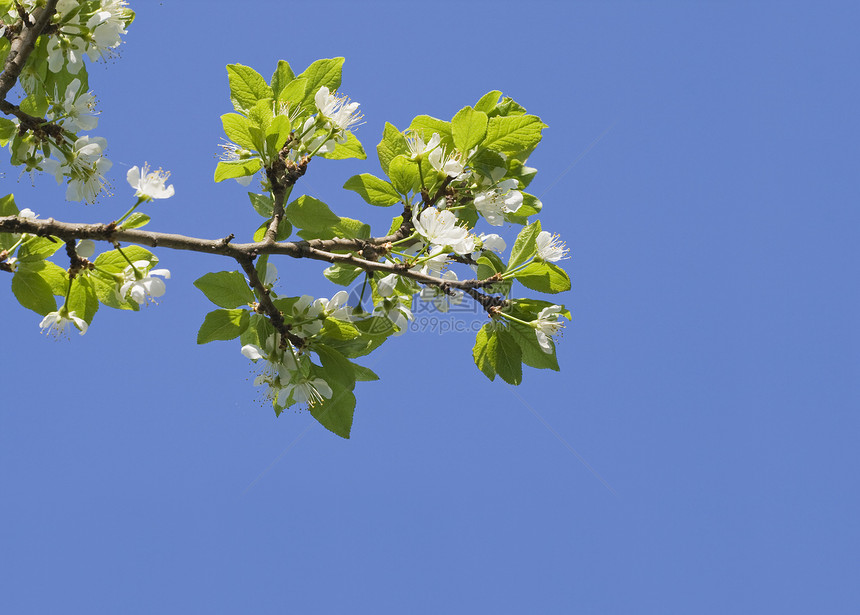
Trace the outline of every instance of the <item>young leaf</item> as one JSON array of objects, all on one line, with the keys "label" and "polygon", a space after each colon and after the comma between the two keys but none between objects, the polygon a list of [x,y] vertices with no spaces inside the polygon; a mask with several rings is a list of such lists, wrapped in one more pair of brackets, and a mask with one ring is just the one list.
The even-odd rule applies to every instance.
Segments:
[{"label": "young leaf", "polygon": [[216,183],[228,179],[239,178],[253,175],[261,168],[261,162],[259,158],[252,158],[247,160],[225,161],[219,161],[215,169],[214,180]]},{"label": "young leaf", "polygon": [[522,116],[494,117],[489,120],[486,137],[483,143],[484,147],[509,155],[514,155],[524,152],[530,152],[540,142],[542,129],[547,127],[538,117],[530,115]]},{"label": "young leaf", "polygon": [[75,312],[76,316],[83,319],[90,325],[99,307],[99,301],[97,296],[95,287],[88,276],[77,276],[72,284],[68,303],[68,307],[71,312]]},{"label": "young leaf", "polygon": [[570,290],[571,286],[570,280],[567,274],[564,270],[553,263],[542,261],[533,261],[526,266],[520,271],[515,274],[515,278],[521,283],[528,288],[535,291],[553,294]]},{"label": "young leaf", "polygon": [[476,342],[473,348],[473,358],[476,365],[492,382],[497,374],[490,356],[490,340],[494,337],[495,325],[492,323],[486,323],[478,332],[476,336]]},{"label": "young leaf", "polygon": [[349,286],[361,273],[363,270],[355,266],[342,263],[336,263],[324,270],[323,275],[333,283],[343,286]]},{"label": "young leaf", "polygon": [[18,258],[20,262],[33,262],[43,260],[58,251],[64,245],[59,239],[46,237],[31,237],[24,242],[18,252]]},{"label": "young leaf", "polygon": [[134,212],[122,223],[121,228],[126,230],[131,229],[140,228],[146,225],[151,219],[149,216],[140,212]]},{"label": "young leaf", "polygon": [[249,286],[244,275],[237,271],[209,272],[195,281],[194,285],[203,292],[210,301],[222,308],[235,308],[255,302],[255,297]]},{"label": "young leaf", "polygon": [[484,95],[474,106],[475,110],[487,113],[493,109],[497,104],[502,92],[497,90],[493,90]]},{"label": "young leaf", "polygon": [[204,321],[199,330],[197,338],[197,344],[203,344],[217,340],[230,340],[240,336],[249,324],[249,311],[244,309],[218,309],[207,314]]},{"label": "young leaf", "polygon": [[273,213],[273,201],[270,196],[249,192],[248,195],[252,205],[256,212],[265,218],[271,218]]},{"label": "young leaf", "polygon": [[236,144],[246,149],[252,150],[256,150],[258,146],[253,140],[249,132],[249,120],[245,117],[236,113],[228,113],[221,116],[222,126],[227,137]]},{"label": "young leaf", "polygon": [[347,140],[343,143],[338,143],[333,151],[321,155],[322,158],[333,160],[338,160],[354,158],[361,160],[367,159],[367,155],[362,145],[352,132],[347,131]]},{"label": "young leaf", "polygon": [[371,174],[365,173],[351,177],[342,188],[357,192],[366,202],[372,205],[383,206],[389,206],[400,202],[401,198],[396,189],[390,183]]},{"label": "young leaf", "polygon": [[465,107],[456,114],[452,121],[452,130],[454,143],[458,150],[466,154],[473,148],[481,143],[484,139],[487,133],[488,118],[484,112],[477,111],[470,107]]},{"label": "young leaf", "polygon": [[313,351],[317,353],[325,373],[322,377],[329,382],[337,382],[340,386],[350,390],[354,389],[356,378],[352,363],[341,353],[323,344],[314,344]]},{"label": "young leaf", "polygon": [[322,230],[328,227],[336,225],[340,222],[340,217],[333,213],[326,204],[319,200],[309,196],[303,195],[289,204],[285,211],[287,219],[295,226],[302,229],[317,230]]},{"label": "young leaf", "polygon": [[276,70],[273,74],[270,82],[273,95],[274,98],[278,98],[283,88],[295,78],[294,74],[288,62],[284,60],[279,60]]},{"label": "young leaf", "polygon": [[419,174],[418,165],[404,155],[399,155],[390,161],[388,173],[394,188],[399,194],[406,194],[411,191],[420,189],[420,182],[421,178]]},{"label": "young leaf", "polygon": [[525,262],[536,254],[536,239],[541,230],[540,220],[536,220],[535,222],[523,228],[518,235],[511,251],[511,256],[508,264],[507,271],[510,271]]},{"label": "young leaf", "polygon": [[51,286],[40,274],[38,270],[29,269],[22,264],[12,278],[11,289],[16,298],[22,306],[43,316],[58,309]]},{"label": "young leaf", "polygon": [[321,59],[314,62],[303,72],[298,77],[307,79],[307,89],[305,97],[303,101],[303,106],[308,105],[313,109],[315,93],[323,86],[327,86],[332,93],[341,85],[342,66],[344,61],[343,56],[329,59]]},{"label": "young leaf", "polygon": [[384,127],[382,140],[377,146],[377,152],[381,167],[386,174],[388,174],[390,161],[395,157],[401,154],[406,154],[408,150],[406,139],[400,131],[392,124],[386,122]]},{"label": "young leaf", "polygon": [[273,98],[273,91],[262,76],[250,67],[239,64],[227,64],[228,79],[231,92],[231,100],[236,110],[246,114],[260,99]]},{"label": "young leaf", "polygon": [[347,440],[350,436],[356,402],[354,394],[349,390],[335,386],[331,388],[333,392],[331,399],[324,399],[322,403],[312,405],[309,409],[312,416],[327,429]]},{"label": "young leaf", "polygon": [[515,338],[505,328],[497,328],[495,337],[497,344],[489,344],[492,346],[491,355],[493,361],[493,365],[501,378],[506,382],[513,385],[519,385],[522,380],[522,352]]},{"label": "young leaf", "polygon": [[454,144],[452,132],[451,123],[426,115],[418,115],[411,123],[409,129],[421,135],[425,143],[429,141],[433,133],[439,134],[441,139],[441,145],[449,150],[454,148]]}]

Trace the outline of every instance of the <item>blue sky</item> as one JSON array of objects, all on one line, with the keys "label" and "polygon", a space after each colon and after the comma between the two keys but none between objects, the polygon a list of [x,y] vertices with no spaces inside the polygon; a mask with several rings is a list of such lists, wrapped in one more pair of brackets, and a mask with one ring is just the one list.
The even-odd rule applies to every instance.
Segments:
[{"label": "blue sky", "polygon": [[[346,56],[342,90],[363,106],[366,124],[356,133],[371,153],[369,160],[316,163],[299,185],[343,214],[387,230],[388,215],[340,188],[348,176],[379,170],[373,151],[387,119],[402,128],[418,113],[447,119],[490,89],[503,90],[550,126],[530,162],[540,170],[531,188],[544,201],[543,228],[560,233],[571,250],[572,291],[560,298],[574,313],[558,349],[561,374],[527,369],[522,387],[487,381],[472,364],[469,334],[418,333],[393,339],[368,361],[383,381],[361,384],[351,441],[325,432],[308,414],[289,411],[277,419],[252,387],[253,372],[235,343],[194,344],[196,330],[210,305],[191,282],[208,270],[231,267],[230,261],[160,250],[161,264],[174,272],[162,302],[137,314],[100,312],[86,336],[59,343],[38,335],[38,316],[14,304],[7,284],[0,285],[3,367],[0,423],[0,611],[11,613],[324,613],[343,612],[474,613],[856,613],[860,605],[858,578],[858,341],[858,128],[858,8],[850,3],[689,2],[344,4],[185,2],[134,2],[138,15],[118,58],[90,70],[102,111],[98,133],[108,138],[116,197],[92,206],[68,204],[50,178],[37,178],[37,188],[4,163],[3,192],[14,191],[19,205],[59,219],[106,222],[131,204],[124,171],[145,161],[171,170],[177,196],[151,206],[152,228],[215,238],[258,224],[241,186],[212,183],[221,114],[230,111],[224,65],[238,61],[269,75],[281,58],[300,70],[319,57]],[[278,268],[293,294],[332,295],[317,263],[283,261]]]}]

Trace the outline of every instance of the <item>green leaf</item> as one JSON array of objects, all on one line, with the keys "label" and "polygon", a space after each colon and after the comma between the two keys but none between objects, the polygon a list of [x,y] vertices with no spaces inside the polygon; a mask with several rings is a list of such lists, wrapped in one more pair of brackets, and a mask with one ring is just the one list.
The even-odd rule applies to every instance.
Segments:
[{"label": "green leaf", "polygon": [[271,218],[273,213],[273,200],[270,196],[249,192],[248,195],[253,207],[258,214],[266,218]]},{"label": "green leaf", "polygon": [[356,381],[379,381],[379,376],[374,372],[370,369],[364,366],[353,363],[351,363],[355,376]]},{"label": "green leaf", "polygon": [[493,90],[484,95],[475,105],[474,109],[481,112],[488,113],[495,108],[502,93],[501,91]]},{"label": "green leaf", "polygon": [[256,148],[259,152],[262,148],[262,141],[274,117],[272,101],[269,97],[256,102],[252,108],[248,111],[249,127],[249,134],[256,143],[258,137],[255,136],[255,127],[259,129],[259,133],[261,142]]},{"label": "green leaf", "polygon": [[294,80],[294,74],[288,62],[284,60],[279,60],[275,71],[273,74],[270,82],[273,95],[276,99],[287,84]]},{"label": "green leaf", "polygon": [[261,168],[261,162],[259,158],[252,158],[247,160],[227,161],[219,161],[215,171],[214,178],[215,183],[220,182],[226,179],[239,178],[253,175]]},{"label": "green leaf", "polygon": [[540,142],[542,129],[547,127],[538,117],[530,115],[522,116],[494,117],[489,120],[486,137],[483,143],[484,147],[509,155],[514,155],[523,152],[530,152]]},{"label": "green leaf", "polygon": [[354,135],[353,133],[348,131],[346,134],[348,139],[343,143],[338,143],[333,151],[321,155],[322,158],[334,160],[338,160],[354,158],[362,160],[366,159],[367,155],[362,145]]},{"label": "green leaf", "polygon": [[508,264],[507,271],[510,271],[524,263],[536,254],[536,239],[541,230],[540,220],[536,220],[535,222],[523,228],[518,235],[511,251],[511,256]]},{"label": "green leaf", "polygon": [[273,160],[277,157],[279,152],[287,142],[290,137],[292,127],[289,118],[283,115],[279,115],[274,117],[265,132],[266,149],[266,153],[269,158]]},{"label": "green leaf", "polygon": [[[13,193],[0,198],[0,216],[16,216],[20,213],[15,203]],[[0,250],[7,250],[13,246],[18,240],[21,234],[7,233],[0,233]]]},{"label": "green leaf", "polygon": [[122,223],[121,228],[125,230],[139,228],[145,226],[151,219],[149,216],[140,212],[134,212]]},{"label": "green leaf", "polygon": [[476,336],[476,342],[473,348],[473,358],[476,365],[492,382],[495,379],[496,373],[490,354],[490,340],[494,338],[495,326],[493,323],[486,323],[478,332]]},{"label": "green leaf", "polygon": [[194,285],[203,292],[210,301],[222,308],[235,308],[253,303],[256,299],[244,275],[237,271],[209,272],[195,281]]},{"label": "green leaf", "polygon": [[328,227],[336,225],[340,222],[340,217],[333,213],[326,204],[319,200],[307,195],[303,195],[289,204],[285,211],[287,219],[295,226],[302,229],[315,230],[322,230]]},{"label": "green leaf", "polygon": [[6,118],[0,118],[0,146],[5,146],[15,134],[17,130],[17,124]]},{"label": "green leaf", "polygon": [[292,112],[296,107],[302,103],[306,96],[308,84],[307,78],[297,78],[286,85],[277,97],[278,102],[289,105],[289,111]]},{"label": "green leaf", "polygon": [[343,286],[348,286],[361,274],[363,270],[355,266],[342,263],[336,263],[324,270],[323,275],[333,283]]},{"label": "green leaf", "polygon": [[553,348],[553,353],[547,353],[542,350],[535,334],[535,329],[515,322],[510,322],[508,330],[514,338],[521,349],[522,353],[522,362],[531,367],[541,369],[550,369],[556,371],[560,371],[557,360],[553,343],[550,338],[550,343]]},{"label": "green leaf", "polygon": [[343,438],[348,439],[350,435],[356,402],[354,394],[345,388],[332,387],[333,394],[331,399],[326,399],[321,403],[310,406],[310,414],[324,427]]},{"label": "green leaf", "polygon": [[542,261],[533,261],[527,265],[520,271],[515,274],[515,278],[527,288],[541,292],[553,294],[570,290],[571,286],[570,280],[567,274],[564,270],[553,263]]},{"label": "green leaf", "polygon": [[217,340],[230,340],[240,336],[243,331],[248,327],[250,321],[248,309],[218,309],[207,314],[204,321],[199,330],[197,338],[197,344],[203,344]]},{"label": "green leaf", "polygon": [[456,114],[452,121],[452,130],[454,143],[458,150],[466,154],[473,148],[481,143],[484,139],[487,133],[488,119],[486,113],[481,111],[477,111],[470,107],[465,107]]},{"label": "green leaf", "polygon": [[390,161],[395,157],[401,154],[406,154],[408,150],[406,139],[400,131],[392,124],[386,122],[384,127],[382,140],[377,146],[377,152],[381,167],[386,174],[388,174]]},{"label": "green leaf", "polygon": [[23,263],[43,260],[56,252],[65,244],[57,238],[39,237],[31,237],[26,240],[19,249],[17,258]]},{"label": "green leaf", "polygon": [[508,171],[505,176],[517,179],[523,188],[527,187],[531,182],[537,173],[537,169],[535,168],[526,166],[523,162],[515,158],[509,158],[508,163]]},{"label": "green leaf", "polygon": [[355,325],[349,322],[329,317],[324,320],[322,331],[325,337],[335,340],[350,340],[359,336],[359,331]]},{"label": "green leaf", "polygon": [[509,97],[504,97],[495,107],[487,112],[487,113],[490,118],[500,116],[518,116],[526,114],[526,109]]},{"label": "green leaf", "polygon": [[[275,241],[285,241],[292,233],[293,227],[287,219],[282,218],[279,224],[275,239]],[[253,241],[258,242],[263,240],[266,232],[271,222],[271,218],[269,218],[260,225],[253,235]]]},{"label": "green leaf", "polygon": [[506,382],[513,385],[519,385],[522,380],[522,352],[516,340],[506,329],[498,328],[494,337],[496,343],[490,342],[493,365],[501,378]]},{"label": "green leaf", "polygon": [[298,232],[299,237],[306,240],[317,239],[331,239],[336,237],[347,238],[357,238],[366,239],[370,237],[370,226],[358,220],[345,217],[340,217],[338,223],[324,228],[304,229]]},{"label": "green leaf", "polygon": [[389,206],[400,202],[401,198],[397,191],[392,184],[369,173],[365,173],[351,177],[346,182],[342,188],[356,192],[368,203],[372,205],[383,206]]},{"label": "green leaf", "polygon": [[73,282],[69,296],[68,307],[70,312],[74,312],[76,316],[83,319],[90,325],[99,307],[99,302],[95,288],[93,284],[87,276],[77,276]]},{"label": "green leaf", "polygon": [[307,88],[304,100],[303,105],[313,104],[315,95],[322,86],[327,86],[332,93],[341,85],[342,66],[344,61],[343,56],[329,59],[321,59],[314,62],[297,77],[303,77],[307,79]]},{"label": "green leaf", "polygon": [[14,200],[14,195],[12,193],[0,198],[0,216],[17,216],[20,212]]},{"label": "green leaf", "polygon": [[231,100],[236,110],[246,114],[260,99],[273,98],[273,91],[264,78],[252,68],[239,64],[227,64],[228,79],[231,92]]},{"label": "green leaf", "polygon": [[69,286],[69,274],[67,270],[50,261],[43,260],[26,263],[22,263],[19,267],[23,267],[30,271],[37,272],[50,286],[53,294],[57,296],[65,297]]},{"label": "green leaf", "polygon": [[38,270],[29,269],[20,265],[12,279],[11,286],[12,291],[16,298],[22,306],[43,316],[58,309],[51,286],[40,274]]},{"label": "green leaf", "polygon": [[[100,254],[94,262],[97,268],[109,274],[122,274],[129,264],[118,250],[112,250]],[[158,258],[149,251],[139,246],[133,245],[122,247],[122,251],[130,262],[135,262],[141,260],[146,260],[153,266],[158,263]]]},{"label": "green leaf", "polygon": [[420,190],[420,177],[417,163],[411,160],[404,155],[398,155],[390,161],[388,173],[395,191],[404,195],[413,190]]},{"label": "green leaf", "polygon": [[243,148],[251,150],[256,150],[258,146],[253,140],[249,131],[250,123],[246,117],[236,113],[228,113],[221,116],[222,126],[227,137],[232,141]]},{"label": "green leaf", "polygon": [[341,353],[323,344],[316,343],[313,347],[313,351],[317,353],[325,373],[322,377],[329,382],[337,382],[341,387],[351,390],[354,388],[356,379],[352,363]]}]

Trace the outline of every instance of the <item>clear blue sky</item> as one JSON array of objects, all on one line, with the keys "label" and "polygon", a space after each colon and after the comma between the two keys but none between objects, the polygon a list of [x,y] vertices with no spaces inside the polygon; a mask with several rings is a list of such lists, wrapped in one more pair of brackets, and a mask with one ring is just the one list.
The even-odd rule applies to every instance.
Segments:
[{"label": "clear blue sky", "polygon": [[[730,2],[404,3],[185,2],[133,2],[138,15],[117,60],[90,70],[103,112],[97,133],[108,138],[116,197],[90,207],[66,203],[51,178],[40,178],[38,191],[5,162],[3,190],[46,217],[86,221],[110,221],[131,204],[124,171],[145,161],[172,170],[176,197],[152,205],[153,229],[216,237],[258,224],[241,186],[212,183],[221,114],[230,111],[224,65],[238,61],[269,75],[281,57],[300,70],[319,57],[345,56],[343,91],[361,103],[367,123],[356,133],[372,154],[386,119],[403,128],[418,113],[447,118],[491,89],[502,89],[550,126],[532,160],[540,172],[531,187],[544,200],[543,226],[566,238],[573,290],[562,297],[574,316],[559,346],[560,374],[528,369],[519,389],[487,381],[471,363],[471,335],[427,333],[397,337],[370,359],[382,382],[360,384],[352,440],[345,441],[320,428],[307,413],[287,412],[278,419],[256,399],[250,366],[234,342],[195,346],[196,329],[210,305],[191,283],[209,268],[232,266],[200,255],[158,252],[173,275],[161,304],[138,313],[101,312],[86,336],[59,343],[38,335],[38,316],[13,304],[7,278],[0,287],[3,361],[0,436],[0,613],[592,613],[596,614],[857,613],[860,608],[860,497],[858,491],[860,296],[858,289],[860,90],[857,3]],[[315,163],[300,185],[342,214],[362,219],[384,233],[388,215],[339,188],[355,172],[379,172],[373,155],[365,162]],[[333,295],[315,263],[282,261],[280,274],[294,294]]]}]

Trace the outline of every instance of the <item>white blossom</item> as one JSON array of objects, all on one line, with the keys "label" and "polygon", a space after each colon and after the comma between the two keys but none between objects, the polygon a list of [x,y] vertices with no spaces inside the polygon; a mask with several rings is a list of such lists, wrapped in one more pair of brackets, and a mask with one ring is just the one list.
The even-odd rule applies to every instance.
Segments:
[{"label": "white blossom", "polygon": [[467,229],[457,225],[457,218],[452,212],[445,210],[441,211],[433,207],[429,207],[421,212],[419,216],[413,215],[413,223],[416,231],[426,239],[431,245],[451,248],[456,254],[467,254],[472,252],[474,248],[474,237],[470,235]]},{"label": "white blossom", "polygon": [[568,250],[558,234],[553,235],[546,231],[541,231],[536,239],[537,257],[540,260],[554,262],[568,258]]},{"label": "white blossom", "polygon": [[482,234],[478,238],[481,245],[481,249],[491,251],[499,254],[503,253],[506,248],[506,243],[503,238],[496,234]]},{"label": "white blossom", "polygon": [[279,404],[284,406],[291,393],[295,402],[302,403],[312,406],[331,398],[333,394],[332,389],[326,381],[320,378],[306,378],[294,383],[290,382],[284,384],[277,398]]},{"label": "white blossom", "polygon": [[504,214],[517,212],[523,201],[523,194],[517,188],[519,183],[514,179],[500,181],[494,186],[475,195],[474,200],[474,205],[490,225],[501,226],[504,222]]},{"label": "white blossom", "polygon": [[76,252],[79,257],[89,259],[94,255],[96,246],[95,242],[91,240],[87,239],[83,239],[77,244],[76,248]]},{"label": "white blossom", "polygon": [[86,321],[76,316],[74,311],[70,312],[64,307],[59,310],[48,313],[43,319],[40,324],[41,331],[58,337],[65,336],[69,325],[72,324],[80,331],[80,335],[84,335],[88,327]]},{"label": "white blossom", "polygon": [[406,142],[408,150],[410,154],[410,159],[415,160],[419,159],[426,153],[430,152],[438,147],[441,141],[439,134],[433,133],[429,141],[425,144],[422,134],[412,131],[406,135]]},{"label": "white blossom", "polygon": [[73,132],[92,130],[97,127],[98,119],[92,114],[95,107],[95,96],[90,92],[80,92],[81,82],[76,77],[67,87],[60,105],[61,111],[58,115],[56,112],[53,116],[59,116],[63,127]]},{"label": "white blossom", "polygon": [[334,128],[341,131],[345,131],[359,124],[363,118],[363,114],[358,111],[359,103],[355,102],[351,102],[347,96],[329,92],[329,87],[323,86],[316,92],[314,99],[315,103],[321,114],[330,124]]},{"label": "white blossom", "polygon": [[[166,292],[166,286],[162,278],[170,279],[170,272],[166,269],[157,269],[149,270],[151,263],[146,260],[138,260],[124,269],[123,276],[125,281],[121,286],[119,292],[122,299],[127,297],[142,306],[148,298],[153,300]],[[153,275],[162,277],[152,277]]]},{"label": "white blossom", "polygon": [[553,305],[545,308],[540,311],[536,320],[530,323],[535,330],[536,336],[539,344],[544,353],[552,353],[552,346],[550,342],[551,337],[563,328],[564,324],[558,321],[562,307],[557,305]]},{"label": "white blossom", "polygon": [[330,317],[339,320],[350,321],[352,317],[349,307],[347,303],[349,295],[345,290],[341,290],[334,295],[331,300],[321,298],[317,300],[322,308],[322,312],[326,317]]},{"label": "white blossom", "polygon": [[373,314],[387,318],[397,327],[398,331],[393,335],[398,336],[404,333],[408,325],[408,322],[413,319],[413,315],[410,309],[404,305],[398,300],[385,299],[375,306]]},{"label": "white blossom", "polygon": [[457,180],[462,179],[466,176],[463,165],[458,154],[454,153],[447,155],[443,147],[437,147],[428,155],[428,159],[431,165],[436,171],[444,173],[448,176]]},{"label": "white blossom", "polygon": [[146,162],[141,170],[138,166],[131,167],[127,173],[127,180],[131,187],[136,190],[135,196],[148,201],[155,199],[164,199],[169,198],[174,195],[174,189],[173,185],[165,187],[165,184],[170,174],[160,169],[151,172]]}]

